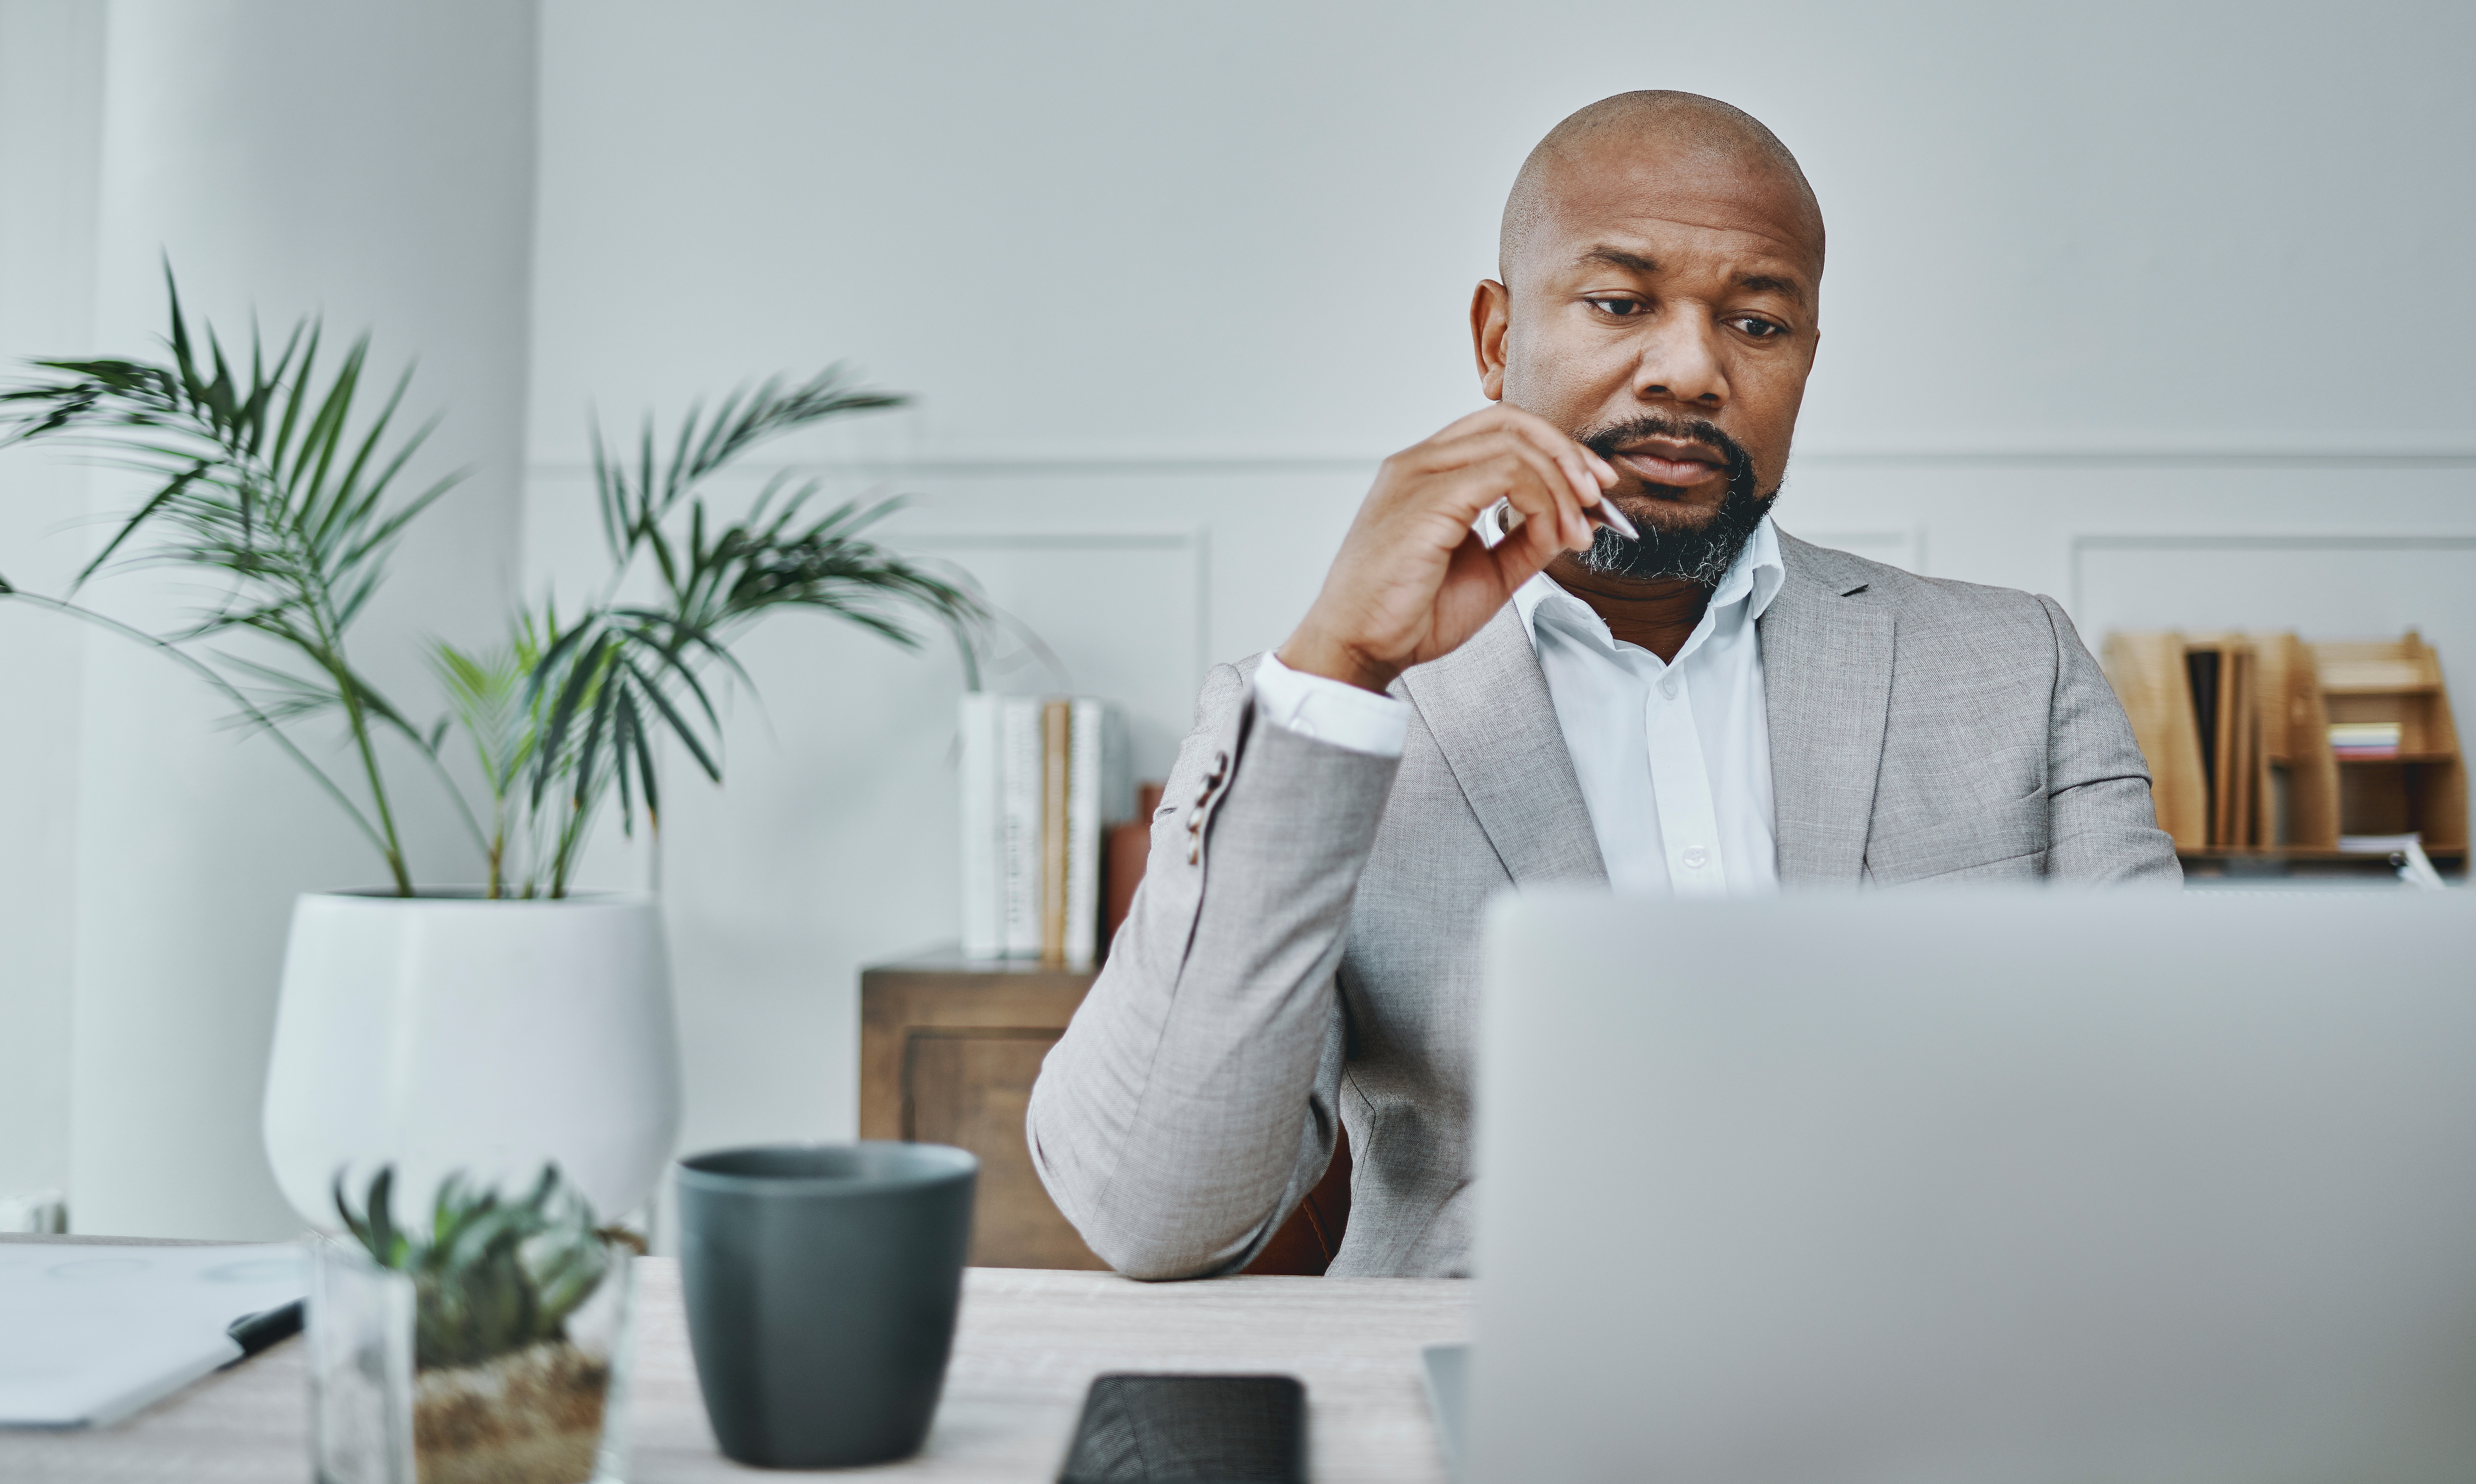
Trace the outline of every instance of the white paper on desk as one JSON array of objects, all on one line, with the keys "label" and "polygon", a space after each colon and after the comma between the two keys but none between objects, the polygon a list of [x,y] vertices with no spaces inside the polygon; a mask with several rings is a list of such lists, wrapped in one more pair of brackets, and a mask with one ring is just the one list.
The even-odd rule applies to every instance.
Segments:
[{"label": "white paper on desk", "polygon": [[235,1320],[301,1299],[309,1289],[307,1254],[297,1245],[126,1246],[93,1244],[0,1243],[0,1426],[62,1428],[111,1424],[240,1356],[227,1330]]}]

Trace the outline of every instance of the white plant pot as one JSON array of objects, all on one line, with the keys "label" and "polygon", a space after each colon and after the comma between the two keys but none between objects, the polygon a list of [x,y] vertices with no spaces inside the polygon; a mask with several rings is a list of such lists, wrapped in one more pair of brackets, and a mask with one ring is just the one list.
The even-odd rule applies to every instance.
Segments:
[{"label": "white plant pot", "polygon": [[607,1221],[644,1203],[673,1151],[680,1117],[681,1073],[663,932],[650,899],[598,895],[534,902],[323,893],[299,898],[291,928],[262,1116],[266,1152],[286,1200],[316,1227],[337,1226],[332,1186],[340,1170],[357,1200],[381,1164],[396,1165],[398,1217],[425,1213],[439,1179],[459,1170],[485,1183],[530,1182],[553,1159]]}]

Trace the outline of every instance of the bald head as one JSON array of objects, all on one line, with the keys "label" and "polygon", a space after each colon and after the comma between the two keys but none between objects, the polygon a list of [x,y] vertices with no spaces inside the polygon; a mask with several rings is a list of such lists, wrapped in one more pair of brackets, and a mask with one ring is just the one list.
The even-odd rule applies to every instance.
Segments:
[{"label": "bald head", "polygon": [[1721,188],[1768,196],[1770,215],[1795,246],[1811,253],[1813,272],[1820,275],[1825,233],[1819,204],[1794,155],[1764,124],[1742,111],[1712,98],[1674,90],[1642,90],[1614,95],[1588,106],[1563,120],[1533,149],[1518,176],[1503,210],[1498,275],[1510,284],[1538,230],[1567,206],[1577,177],[1590,177],[1602,187],[1610,177],[1631,177],[1694,193]]}]

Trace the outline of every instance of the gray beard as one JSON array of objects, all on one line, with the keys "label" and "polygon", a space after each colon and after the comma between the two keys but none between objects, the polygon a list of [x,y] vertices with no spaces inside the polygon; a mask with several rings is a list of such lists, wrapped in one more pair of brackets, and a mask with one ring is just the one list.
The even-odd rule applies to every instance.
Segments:
[{"label": "gray beard", "polygon": [[1605,527],[1596,529],[1591,548],[1576,557],[1585,570],[1597,575],[1640,581],[1685,580],[1710,590],[1718,587],[1772,505],[1776,495],[1755,496],[1748,482],[1732,479],[1726,494],[1711,519],[1696,531],[1669,531],[1637,518],[1642,539],[1630,542]]},{"label": "gray beard", "polygon": [[1770,507],[1779,489],[1760,494],[1750,454],[1708,419],[1649,412],[1575,436],[1603,458],[1612,459],[1628,439],[1646,435],[1691,437],[1721,451],[1726,461],[1726,488],[1719,507],[1699,530],[1666,531],[1646,520],[1635,520],[1642,538],[1631,542],[1601,527],[1596,531],[1591,548],[1578,558],[1592,574],[1635,581],[1688,581],[1711,591],[1717,588]]}]

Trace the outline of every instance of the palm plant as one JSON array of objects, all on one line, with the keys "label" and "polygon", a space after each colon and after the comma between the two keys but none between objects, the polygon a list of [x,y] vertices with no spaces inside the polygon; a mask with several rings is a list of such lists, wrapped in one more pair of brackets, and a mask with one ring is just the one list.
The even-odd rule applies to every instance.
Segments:
[{"label": "palm plant", "polygon": [[[271,358],[254,331],[244,367],[212,334],[193,338],[168,270],[170,360],[38,360],[48,379],[0,394],[0,444],[59,438],[104,450],[105,462],[143,473],[151,489],[62,598],[27,593],[0,578],[0,596],[68,613],[161,650],[230,702],[235,724],[270,735],[380,850],[398,894],[415,894],[377,739],[394,733],[434,773],[487,867],[489,896],[562,896],[595,819],[615,793],[623,827],[632,834],[638,807],[658,828],[660,737],[671,736],[718,783],[722,746],[709,672],[749,682],[730,646],[766,614],[797,607],[836,614],[906,648],[921,642],[904,618],[923,613],[953,633],[968,670],[985,611],[971,593],[861,536],[900,501],[848,502],[815,514],[823,482],[778,475],[735,522],[712,515],[700,485],[761,442],[838,415],[903,405],[903,396],[852,385],[837,367],[794,384],[778,378],[687,415],[664,457],[648,417],[633,460],[622,458],[594,428],[596,492],[612,570],[592,603],[565,626],[552,605],[517,616],[502,649],[474,653],[437,642],[429,656],[451,711],[425,732],[378,690],[347,654],[347,634],[380,586],[405,527],[455,483],[455,475],[403,496],[396,481],[435,422],[389,442],[409,371],[363,427],[354,413],[368,354],[365,335],[321,383],[319,320],[304,320]],[[141,630],[74,601],[85,581],[111,565],[187,566],[217,574],[222,592],[191,621],[162,633]],[[331,775],[290,733],[318,718],[340,718],[359,777]],[[488,804],[486,826],[448,773],[441,751],[453,724],[468,734]],[[249,632],[274,642],[280,664],[210,647],[219,637]]]},{"label": "palm plant", "polygon": [[900,499],[844,503],[819,515],[810,510],[823,482],[780,472],[765,483],[743,517],[726,524],[711,515],[701,483],[759,443],[844,412],[900,405],[900,397],[849,385],[836,367],[793,385],[778,378],[728,398],[709,413],[692,407],[663,457],[649,416],[629,458],[593,428],[596,500],[612,571],[597,601],[562,631],[547,610],[540,631],[550,636],[528,679],[525,699],[540,708],[529,804],[559,814],[545,884],[550,895],[561,895],[585,832],[606,796],[616,791],[623,828],[631,831],[639,802],[650,823],[658,826],[659,787],[656,742],[672,735],[710,779],[720,781],[721,720],[705,676],[712,669],[754,688],[730,647],[760,619],[781,610],[805,609],[832,613],[908,649],[921,641],[900,615],[919,610],[949,628],[969,666],[975,635],[988,613],[967,590],[862,538],[861,532],[902,506]]},{"label": "palm plant", "polygon": [[566,1321],[594,1295],[614,1262],[613,1243],[634,1244],[628,1234],[599,1228],[588,1201],[565,1188],[556,1165],[546,1166],[529,1194],[511,1200],[453,1175],[440,1184],[428,1224],[401,1225],[392,1212],[393,1166],[383,1167],[372,1178],[359,1209],[353,1208],[339,1172],[333,1186],[333,1201],[347,1230],[380,1267],[410,1275],[415,1292],[415,1362],[423,1370],[472,1366],[566,1337]]},{"label": "palm plant", "polygon": [[[354,407],[367,363],[367,336],[356,341],[322,385],[319,379],[320,322],[305,319],[272,357],[253,330],[246,367],[232,359],[210,329],[200,351],[167,273],[171,323],[168,364],[114,359],[36,361],[54,379],[0,394],[0,445],[64,435],[110,451],[106,463],[143,474],[153,487],[60,599],[26,593],[0,578],[0,595],[66,612],[154,646],[191,670],[234,705],[234,723],[268,734],[308,773],[381,853],[400,894],[413,888],[375,738],[382,730],[397,731],[434,763],[435,748],[349,658],[347,634],[384,581],[386,561],[409,523],[456,482],[455,475],[398,499],[394,483],[433,425],[388,446],[388,433],[410,375],[401,376],[367,427],[355,430]],[[213,571],[225,581],[220,597],[183,628],[149,633],[75,603],[76,589],[116,559],[136,565],[178,565]],[[288,736],[285,727],[328,712],[340,715],[359,775],[359,799]],[[271,640],[286,663],[270,664],[223,651],[190,652],[207,641],[244,633]]]}]

